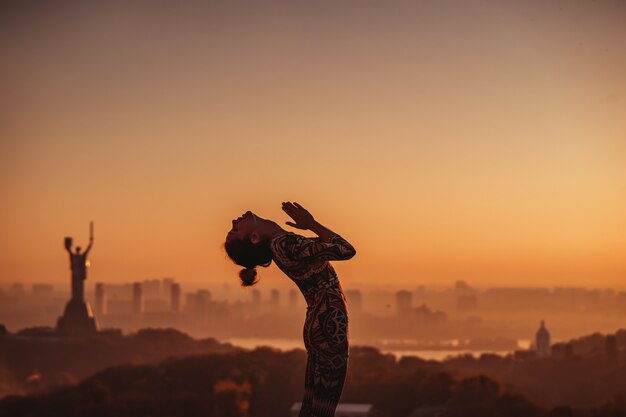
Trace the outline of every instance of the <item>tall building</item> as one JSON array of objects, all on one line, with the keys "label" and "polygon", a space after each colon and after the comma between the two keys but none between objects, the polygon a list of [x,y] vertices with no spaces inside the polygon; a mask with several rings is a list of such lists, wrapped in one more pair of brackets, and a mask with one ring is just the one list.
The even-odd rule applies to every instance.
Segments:
[{"label": "tall building", "polygon": [[349,311],[358,312],[362,311],[363,307],[363,301],[362,292],[359,290],[348,290],[345,292]]},{"label": "tall building", "polygon": [[162,287],[163,295],[165,299],[169,299],[171,292],[171,288],[174,283],[174,278],[168,277],[162,279]]},{"label": "tall building", "polygon": [[155,277],[154,279],[144,280],[142,284],[143,291],[144,297],[152,297],[161,295],[161,281]]},{"label": "tall building", "polygon": [[133,312],[136,316],[143,312],[143,293],[142,284],[139,282],[135,282],[133,285]]},{"label": "tall building", "polygon": [[175,313],[179,313],[180,311],[180,305],[181,291],[180,284],[176,283],[173,283],[171,289],[170,306],[170,310]]},{"label": "tall building", "polygon": [[185,299],[185,311],[189,314],[193,314],[195,306],[195,304],[196,294],[192,293],[187,293]]},{"label": "tall building", "polygon": [[407,314],[411,311],[412,297],[411,292],[405,290],[401,290],[396,293],[396,306],[398,315],[403,315]]},{"label": "tall building", "polygon": [[199,289],[197,292],[198,297],[201,297],[206,302],[210,302],[212,299],[212,295],[210,291],[206,289]]},{"label": "tall building", "polygon": [[275,307],[279,306],[280,300],[280,294],[278,290],[276,289],[272,289],[270,295],[270,302],[273,307]]},{"label": "tall building", "polygon": [[252,303],[256,305],[259,305],[261,302],[261,292],[257,289],[253,289],[252,292]]},{"label": "tall building", "polygon": [[293,308],[297,307],[298,301],[298,294],[297,290],[293,289],[290,289],[289,292],[289,305],[292,309]]},{"label": "tall building", "polygon": [[107,306],[106,291],[105,287],[103,283],[95,283],[95,308],[97,316],[101,316],[107,313]]},{"label": "tall building", "polygon": [[209,310],[211,301],[211,292],[205,289],[201,289],[196,292],[195,299],[195,303],[193,315],[195,320],[198,321],[204,322],[208,317]]},{"label": "tall building", "polygon": [[536,350],[538,356],[543,357],[550,355],[550,334],[545,326],[545,323],[542,319],[540,329],[536,332],[535,343]]}]

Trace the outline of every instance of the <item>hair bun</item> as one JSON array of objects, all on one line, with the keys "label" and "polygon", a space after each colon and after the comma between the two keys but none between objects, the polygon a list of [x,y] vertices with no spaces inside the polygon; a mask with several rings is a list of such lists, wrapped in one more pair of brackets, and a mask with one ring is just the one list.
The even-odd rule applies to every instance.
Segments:
[{"label": "hair bun", "polygon": [[242,282],[242,286],[251,286],[255,284],[258,280],[257,279],[257,274],[256,267],[252,268],[246,268],[242,269],[239,273],[240,278]]}]

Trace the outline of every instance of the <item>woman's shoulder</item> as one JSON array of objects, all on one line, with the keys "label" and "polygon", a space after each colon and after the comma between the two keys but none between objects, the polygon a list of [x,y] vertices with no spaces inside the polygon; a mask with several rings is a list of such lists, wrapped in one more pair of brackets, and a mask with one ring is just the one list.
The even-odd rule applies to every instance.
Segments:
[{"label": "woman's shoulder", "polygon": [[297,249],[307,238],[292,232],[286,232],[273,238],[270,243],[270,246],[275,258],[281,261],[287,261],[295,259],[293,255],[297,250]]}]

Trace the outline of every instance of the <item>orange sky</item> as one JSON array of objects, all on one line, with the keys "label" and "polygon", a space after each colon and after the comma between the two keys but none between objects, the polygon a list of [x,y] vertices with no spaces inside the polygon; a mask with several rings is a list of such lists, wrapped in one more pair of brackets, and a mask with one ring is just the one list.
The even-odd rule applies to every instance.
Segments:
[{"label": "orange sky", "polygon": [[[280,201],[298,200],[322,222],[350,240],[358,250],[357,258],[336,266],[345,285],[388,283],[400,285],[446,284],[462,278],[476,285],[568,285],[625,287],[626,272],[626,5],[620,1],[572,2],[506,1],[346,1],[336,2],[258,2],[184,6],[157,2],[65,6],[6,6],[0,13],[0,138],[0,283],[48,281],[63,284],[69,280],[68,260],[63,248],[64,235],[86,244],[89,220],[95,220],[96,235],[89,281],[120,282],[172,275],[182,282],[235,281],[237,268],[226,259],[221,245],[232,218],[249,209],[284,223]],[[277,281],[279,274],[274,267],[259,274]]]}]

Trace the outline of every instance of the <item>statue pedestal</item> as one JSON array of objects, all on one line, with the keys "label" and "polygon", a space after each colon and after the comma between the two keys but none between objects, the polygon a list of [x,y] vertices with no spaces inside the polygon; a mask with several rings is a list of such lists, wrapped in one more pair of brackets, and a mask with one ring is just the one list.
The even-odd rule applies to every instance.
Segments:
[{"label": "statue pedestal", "polygon": [[85,300],[71,299],[66,305],[63,316],[59,317],[56,328],[57,333],[66,336],[82,336],[94,334],[98,331],[98,326],[90,306]]}]

